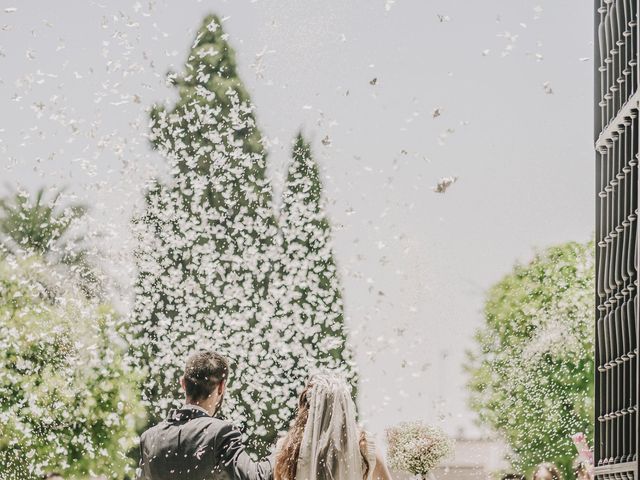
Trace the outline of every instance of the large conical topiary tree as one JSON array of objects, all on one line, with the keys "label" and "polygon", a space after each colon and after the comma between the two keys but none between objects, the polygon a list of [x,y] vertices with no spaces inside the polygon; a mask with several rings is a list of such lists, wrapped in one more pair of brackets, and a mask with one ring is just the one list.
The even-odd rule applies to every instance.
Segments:
[{"label": "large conical topiary tree", "polygon": [[302,387],[308,374],[315,370],[324,368],[341,371],[351,380],[355,397],[357,380],[351,352],[348,346],[344,317],[344,308],[339,276],[331,243],[331,228],[325,210],[320,172],[317,164],[313,158],[309,144],[300,133],[295,140],[292,151],[292,157],[285,183],[279,221],[282,238],[282,246],[277,279],[272,284],[272,289],[278,292],[278,313],[285,327],[281,334],[286,347],[278,352],[281,358],[280,363],[291,366],[286,371],[284,387],[294,392]]},{"label": "large conical topiary tree", "polygon": [[178,381],[183,362],[189,352],[202,347],[213,348],[227,355],[234,365],[225,413],[246,429],[253,439],[253,451],[263,454],[274,437],[273,429],[263,413],[275,394],[267,387],[272,368],[267,362],[269,345],[265,338],[272,312],[267,301],[266,291],[275,255],[277,229],[271,204],[270,186],[265,176],[266,158],[249,96],[238,77],[234,55],[217,16],[208,16],[196,35],[182,75],[169,74],[179,96],[172,108],[157,107],[152,110],[151,142],[169,162],[170,178],[153,186],[146,195],[146,209],[135,221],[140,247],[137,254],[139,272],[133,330],[135,353],[148,371],[144,394],[158,417],[179,400]]}]

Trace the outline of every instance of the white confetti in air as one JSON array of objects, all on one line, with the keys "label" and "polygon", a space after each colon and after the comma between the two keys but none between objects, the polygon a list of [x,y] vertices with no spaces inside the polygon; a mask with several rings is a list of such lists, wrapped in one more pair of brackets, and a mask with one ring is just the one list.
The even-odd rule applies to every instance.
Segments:
[{"label": "white confetti in air", "polygon": [[445,193],[448,189],[452,185],[458,180],[458,176],[450,176],[446,177],[442,177],[438,182],[432,189],[435,193]]},{"label": "white confetti in air", "polygon": [[275,50],[271,50],[265,45],[261,51],[255,54],[255,58],[253,63],[249,66],[255,71],[256,78],[260,79],[264,79],[264,73],[266,69],[264,62],[266,55],[275,53]]},{"label": "white confetti in air", "polygon": [[533,19],[535,20],[539,20],[541,17],[542,16],[543,8],[541,5],[536,5],[533,10],[534,10],[534,15]]}]

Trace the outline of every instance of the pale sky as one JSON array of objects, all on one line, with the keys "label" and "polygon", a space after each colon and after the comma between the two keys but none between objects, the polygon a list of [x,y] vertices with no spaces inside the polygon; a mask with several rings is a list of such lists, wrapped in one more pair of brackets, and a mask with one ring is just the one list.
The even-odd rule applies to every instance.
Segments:
[{"label": "pale sky", "polygon": [[[68,186],[68,193],[92,206],[92,226],[108,233],[102,241],[107,268],[125,285],[133,279],[127,224],[134,206],[141,201],[144,180],[161,170],[162,164],[146,143],[148,106],[175,95],[163,82],[167,69],[180,70],[201,18],[208,12],[219,13],[236,51],[241,75],[253,98],[261,131],[270,139],[270,170],[277,199],[292,138],[301,127],[311,140],[323,172],[337,260],[342,271],[348,323],[362,376],[360,405],[370,429],[378,433],[397,421],[419,419],[440,423],[450,433],[478,434],[467,406],[461,363],[474,331],[481,323],[483,298],[488,287],[509,271],[516,260],[528,261],[535,249],[565,241],[589,239],[594,221],[592,133],[592,4],[578,0],[432,0],[305,0],[163,1],[138,3],[123,1],[1,1],[0,15],[1,178],[4,185],[34,189],[43,185]],[[445,194],[435,194],[431,188],[444,176],[460,177]]]}]

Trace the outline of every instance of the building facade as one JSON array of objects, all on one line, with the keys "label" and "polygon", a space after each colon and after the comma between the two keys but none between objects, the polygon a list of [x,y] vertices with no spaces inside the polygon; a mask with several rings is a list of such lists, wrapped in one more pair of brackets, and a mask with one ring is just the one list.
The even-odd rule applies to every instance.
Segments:
[{"label": "building facade", "polygon": [[637,455],[638,449],[638,415],[637,411],[638,383],[637,329],[638,319],[638,252],[637,233],[638,181],[638,110],[639,106],[638,85],[638,0],[595,0],[594,64],[595,68],[595,103],[594,134],[596,154],[596,270],[595,427],[594,452],[597,480],[632,480],[638,477]]}]

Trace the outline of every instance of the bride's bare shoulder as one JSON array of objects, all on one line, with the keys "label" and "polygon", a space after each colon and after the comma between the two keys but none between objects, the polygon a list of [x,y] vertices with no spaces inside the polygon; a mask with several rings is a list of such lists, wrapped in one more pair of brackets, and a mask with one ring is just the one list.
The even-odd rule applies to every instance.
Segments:
[{"label": "bride's bare shoulder", "polygon": [[391,474],[387,467],[386,462],[381,450],[377,445],[375,440],[375,436],[366,430],[360,430],[360,447],[363,454],[366,458],[372,470],[370,472],[368,478],[372,480],[392,480]]},{"label": "bride's bare shoulder", "polygon": [[360,442],[361,448],[366,448],[367,450],[372,449],[375,451],[375,437],[371,433],[364,429],[360,431]]}]

